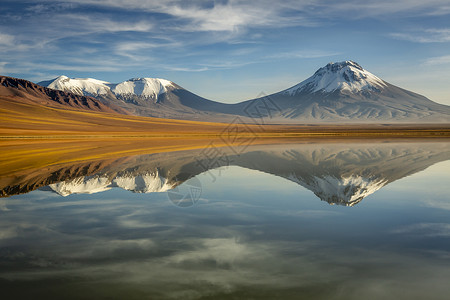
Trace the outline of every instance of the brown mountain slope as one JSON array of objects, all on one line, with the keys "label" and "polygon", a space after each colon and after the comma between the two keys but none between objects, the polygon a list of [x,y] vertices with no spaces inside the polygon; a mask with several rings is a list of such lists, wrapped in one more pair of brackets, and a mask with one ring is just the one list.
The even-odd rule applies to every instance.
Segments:
[{"label": "brown mountain slope", "polygon": [[76,95],[71,93],[55,90],[45,87],[43,87],[26,80],[4,76],[0,76],[0,96],[3,96],[13,98],[20,98],[21,103],[34,104],[32,103],[59,108],[71,108],[102,112],[125,114],[130,114],[128,111],[113,104],[105,104],[98,100],[92,97]]}]

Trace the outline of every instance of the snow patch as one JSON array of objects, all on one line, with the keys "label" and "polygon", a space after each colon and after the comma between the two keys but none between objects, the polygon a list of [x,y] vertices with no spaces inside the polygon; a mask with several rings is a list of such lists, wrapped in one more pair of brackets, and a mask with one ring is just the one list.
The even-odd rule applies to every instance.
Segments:
[{"label": "snow patch", "polygon": [[172,82],[163,79],[155,78],[134,78],[127,81],[125,81],[116,85],[111,85],[111,91],[116,95],[126,96],[127,95],[134,95],[146,97],[157,97],[167,92],[167,87],[171,86]]},{"label": "snow patch", "polygon": [[79,95],[91,96],[108,94],[109,87],[107,86],[108,82],[95,79],[91,78],[70,78],[66,76],[62,75],[57,78],[46,87],[54,89],[73,93]]}]

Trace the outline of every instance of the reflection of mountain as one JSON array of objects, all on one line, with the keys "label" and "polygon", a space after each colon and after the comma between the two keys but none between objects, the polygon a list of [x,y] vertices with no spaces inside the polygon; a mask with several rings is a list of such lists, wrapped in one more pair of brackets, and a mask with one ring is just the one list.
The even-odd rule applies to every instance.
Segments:
[{"label": "reflection of mountain", "polygon": [[175,185],[168,184],[167,180],[159,175],[157,171],[154,173],[150,173],[139,175],[119,175],[111,179],[106,176],[91,176],[79,177],[72,180],[54,183],[46,187],[62,196],[66,196],[72,194],[76,194],[85,193],[89,194],[96,193],[108,190],[114,187],[122,188],[122,189],[138,193],[163,192],[173,188]]},{"label": "reflection of mountain", "polygon": [[376,144],[352,144],[304,145],[300,147],[290,147],[290,149],[281,150],[274,147],[267,147],[263,152],[244,153],[238,164],[245,167],[277,175],[295,182],[312,191],[321,199],[330,203],[352,206],[379,189],[389,183],[422,170],[438,162],[450,159],[450,143],[378,143]]},{"label": "reflection of mountain", "polygon": [[42,170],[15,178],[0,179],[3,196],[27,192],[46,185],[45,190],[51,190],[64,196],[76,193],[96,193],[115,187],[139,193],[166,191],[182,183],[189,178],[221,166],[232,165],[260,171],[282,177],[294,182],[310,190],[321,199],[330,203],[352,206],[389,183],[422,170],[438,162],[450,159],[450,142],[399,143],[340,144],[311,144],[251,146],[237,156],[230,148],[219,148],[216,156],[212,157],[210,152],[198,150],[136,156],[113,160],[80,164],[76,166],[64,166],[49,168],[46,172]]}]

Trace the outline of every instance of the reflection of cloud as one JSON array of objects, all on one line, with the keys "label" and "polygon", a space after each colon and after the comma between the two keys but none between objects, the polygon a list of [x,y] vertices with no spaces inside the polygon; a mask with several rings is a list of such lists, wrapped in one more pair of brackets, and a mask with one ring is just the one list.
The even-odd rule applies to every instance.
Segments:
[{"label": "reflection of cloud", "polygon": [[398,234],[407,234],[416,235],[422,237],[450,237],[450,223],[420,223],[406,226],[393,230],[392,232]]},{"label": "reflection of cloud", "polygon": [[423,203],[426,207],[430,207],[445,210],[450,210],[450,200],[446,200],[445,198],[441,200],[433,199],[434,200],[430,199],[424,200]]},{"label": "reflection of cloud", "polygon": [[337,211],[327,210],[299,210],[301,211],[289,212],[285,213],[286,215],[291,216],[296,216],[310,218],[324,218],[331,217],[339,215],[342,215],[342,213]]},{"label": "reflection of cloud", "polygon": [[[0,212],[0,265],[10,267],[0,269],[0,277],[15,281],[16,286],[28,286],[27,292],[34,293],[33,285],[39,280],[39,288],[50,286],[65,293],[78,292],[82,298],[84,291],[95,291],[93,298],[145,298],[182,299],[217,298],[287,298],[307,294],[326,299],[388,299],[400,295],[406,298],[427,298],[447,295],[450,270],[442,261],[450,256],[445,249],[422,244],[416,251],[413,234],[437,237],[450,237],[450,223],[423,223],[397,228],[387,239],[400,237],[393,247],[385,240],[385,227],[402,221],[401,215],[394,220],[375,214],[392,209],[403,211],[407,208],[394,205],[388,209],[379,207],[369,212],[367,206],[350,210],[339,209],[298,200],[298,187],[292,183],[285,185],[268,175],[285,165],[290,172],[297,162],[313,159],[313,168],[300,168],[309,174],[325,161],[329,159],[338,170],[361,158],[358,164],[370,171],[372,165],[366,160],[375,152],[377,168],[385,164],[392,168],[408,166],[416,171],[429,164],[414,166],[421,157],[432,157],[448,148],[431,143],[425,147],[414,144],[403,147],[398,143],[377,148],[366,144],[358,155],[347,151],[350,145],[302,145],[304,159],[300,160],[300,149],[289,151],[278,145],[264,147],[264,151],[272,151],[273,157],[289,155],[288,163],[267,163],[274,168],[264,173],[231,168],[226,186],[216,186],[212,202],[187,210],[176,209],[163,194],[134,194],[113,190],[91,195],[81,194],[63,198],[39,191],[2,200],[9,211]],[[403,159],[396,164],[392,153],[386,156],[383,149],[391,149]],[[255,160],[264,171],[262,162],[271,162],[258,156]],[[182,159],[163,156],[181,165]],[[349,173],[356,169],[350,164]],[[410,174],[409,170],[398,177]]]},{"label": "reflection of cloud", "polygon": [[173,262],[176,264],[181,264],[186,262],[195,263],[199,263],[207,261],[214,261],[220,265],[231,264],[246,260],[247,258],[259,256],[264,250],[264,248],[254,249],[245,243],[239,242],[233,238],[215,238],[211,239],[201,239],[190,241],[190,245],[194,244],[197,250],[192,250],[185,252],[178,253],[170,257],[169,261]]}]

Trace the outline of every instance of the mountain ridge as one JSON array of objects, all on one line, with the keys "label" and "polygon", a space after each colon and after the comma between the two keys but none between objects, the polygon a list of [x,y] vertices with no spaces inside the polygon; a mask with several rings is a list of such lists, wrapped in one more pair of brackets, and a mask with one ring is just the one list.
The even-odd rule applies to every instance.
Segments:
[{"label": "mountain ridge", "polygon": [[117,106],[112,103],[104,103],[95,98],[82,95],[78,95],[68,92],[57,90],[50,88],[44,87],[26,80],[7,76],[0,76],[0,96],[7,97],[19,97],[22,102],[26,102],[60,108],[62,107],[67,108],[87,110],[110,113],[117,113],[126,115],[130,114],[128,111]]},{"label": "mountain ridge", "polygon": [[[114,87],[122,85],[127,86],[132,79],[115,84],[89,78],[105,88],[99,87],[81,90],[83,94],[93,95],[104,103],[113,103],[136,115],[178,119],[229,122],[238,116],[245,122],[252,122],[256,119],[263,119],[267,123],[340,123],[415,122],[438,123],[450,123],[450,106],[439,104],[419,94],[400,88],[381,79],[363,68],[354,61],[345,61],[336,63],[330,63],[319,69],[310,77],[296,85],[276,93],[258,98],[232,104],[223,103],[209,100],[190,92],[171,81],[156,78],[143,78],[156,83],[143,98],[142,93],[128,93],[126,97],[119,93],[114,93]],[[61,87],[57,78],[48,85],[48,81],[41,83],[58,88],[62,88],[80,93],[78,85]],[[95,95],[89,93],[93,90],[104,91]],[[248,111],[257,109],[256,116]],[[162,88],[161,80],[168,83]],[[88,79],[72,79],[74,82]],[[268,104],[272,107],[268,111]],[[67,80],[68,76],[62,79]]]}]

